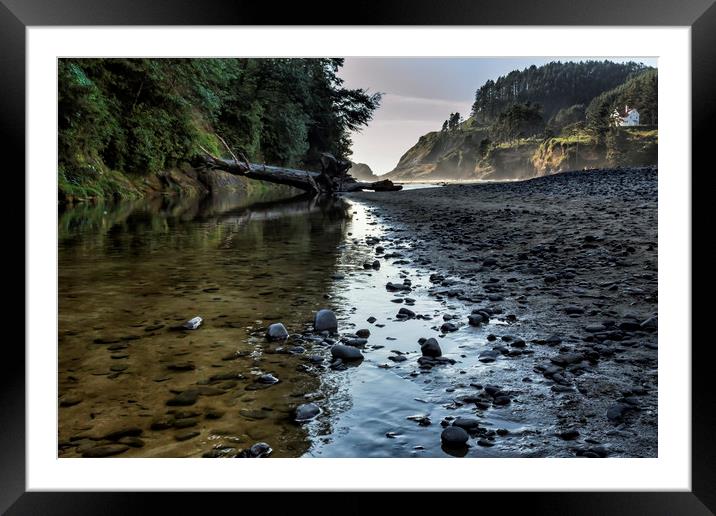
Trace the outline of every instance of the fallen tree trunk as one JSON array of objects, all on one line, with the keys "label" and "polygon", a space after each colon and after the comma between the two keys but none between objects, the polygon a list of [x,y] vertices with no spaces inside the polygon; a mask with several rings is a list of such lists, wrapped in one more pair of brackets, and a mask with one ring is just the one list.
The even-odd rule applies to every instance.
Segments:
[{"label": "fallen tree trunk", "polygon": [[229,160],[213,156],[203,149],[206,155],[200,158],[207,169],[216,169],[225,171],[232,174],[263,181],[291,186],[307,192],[318,194],[324,194],[338,192],[351,192],[364,190],[385,191],[401,190],[402,186],[393,184],[390,180],[377,181],[372,183],[360,182],[347,174],[339,178],[333,177],[326,173],[309,171],[261,164],[253,164],[245,160],[241,161],[236,158]]}]

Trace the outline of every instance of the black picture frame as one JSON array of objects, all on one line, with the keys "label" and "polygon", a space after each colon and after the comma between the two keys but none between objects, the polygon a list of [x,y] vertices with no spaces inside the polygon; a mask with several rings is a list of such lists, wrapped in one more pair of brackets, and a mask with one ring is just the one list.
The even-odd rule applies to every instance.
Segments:
[{"label": "black picture frame", "polygon": [[[691,26],[692,107],[692,152],[692,168],[708,174],[709,130],[716,113],[716,4],[711,0],[553,0],[548,3],[529,0],[475,1],[391,0],[376,1],[358,0],[343,7],[335,1],[295,2],[281,6],[268,2],[217,0],[0,0],[0,86],[1,141],[18,161],[16,170],[25,170],[24,154],[16,151],[24,148],[25,122],[25,30],[28,26],[177,25],[462,25]],[[716,449],[711,433],[716,426],[713,406],[709,340],[699,342],[687,334],[680,346],[692,345],[692,490],[688,492],[550,493],[472,494],[469,502],[487,508],[486,502],[498,502],[503,511],[523,507],[531,513],[572,514],[712,514],[716,509]],[[22,348],[5,342],[2,362],[13,365],[0,374],[0,510],[12,514],[122,514],[146,511],[155,502],[162,504],[162,513],[189,513],[195,498],[183,493],[163,494],[97,493],[51,493],[25,492],[25,354]],[[314,508],[355,514],[374,509],[372,500],[355,492]],[[247,495],[212,494],[211,506],[217,507]],[[692,200],[692,222],[707,221],[704,204]],[[299,508],[305,495],[272,497],[272,508],[278,500]],[[415,495],[402,504],[402,511],[411,511],[411,504],[425,504],[424,497]],[[454,497],[435,500],[448,506]],[[245,511],[254,501],[242,502]],[[24,185],[21,193],[13,192],[24,200]],[[669,171],[686,174],[690,171]]]}]

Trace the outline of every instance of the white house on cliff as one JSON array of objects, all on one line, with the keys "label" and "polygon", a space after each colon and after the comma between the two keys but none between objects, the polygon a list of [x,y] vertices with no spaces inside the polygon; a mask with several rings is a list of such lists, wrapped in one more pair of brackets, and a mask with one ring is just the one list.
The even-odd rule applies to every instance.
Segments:
[{"label": "white house on cliff", "polygon": [[636,126],[640,124],[640,117],[639,113],[635,108],[631,108],[627,105],[622,112],[617,109],[615,109],[612,115],[613,120],[616,126]]}]

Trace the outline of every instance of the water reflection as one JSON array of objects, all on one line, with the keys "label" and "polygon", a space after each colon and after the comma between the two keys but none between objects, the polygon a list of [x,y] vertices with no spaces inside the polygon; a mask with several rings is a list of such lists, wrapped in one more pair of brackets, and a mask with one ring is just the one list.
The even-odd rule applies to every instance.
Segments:
[{"label": "water reflection", "polygon": [[[118,427],[140,427],[144,446],[127,450],[120,456],[200,456],[214,448],[242,448],[260,440],[270,443],[276,456],[299,456],[309,448],[306,430],[290,421],[291,409],[320,388],[315,370],[305,367],[305,358],[264,342],[262,328],[271,321],[281,320],[291,332],[304,331],[312,313],[324,305],[349,215],[346,203],[336,199],[280,199],[225,196],[196,201],[157,199],[114,206],[82,206],[59,214],[59,387],[61,400],[72,400],[59,410],[60,456],[80,456],[84,448]],[[180,392],[200,388],[202,393],[194,404],[176,409],[165,404]],[[189,428],[150,429],[151,423],[161,418],[188,419]],[[199,314],[205,320],[201,328],[193,332],[169,331],[177,324]],[[254,379],[267,372],[279,378],[278,384],[258,389]],[[223,374],[227,380],[210,380]]]},{"label": "water reflection", "polygon": [[[85,207],[61,214],[59,234],[59,386],[62,406],[59,415],[60,456],[79,457],[85,448],[118,429],[139,429],[145,446],[126,450],[120,456],[178,457],[231,456],[257,442],[267,442],[278,457],[377,457],[524,456],[538,449],[524,451],[538,413],[528,416],[518,402],[477,412],[474,405],[459,400],[476,394],[476,384],[504,386],[517,396],[523,393],[521,363],[502,360],[489,365],[478,361],[479,352],[490,346],[486,334],[499,331],[498,320],[478,328],[467,325],[440,338],[440,325],[447,312],[464,321],[472,308],[448,296],[429,295],[431,272],[403,258],[417,242],[409,235],[389,236],[374,209],[359,201],[300,197],[279,199],[232,196],[175,203],[162,199],[107,208]],[[336,311],[342,336],[368,328],[371,336],[363,349],[365,360],[341,370],[329,369],[330,342],[309,334],[312,314],[322,307]],[[496,446],[451,450],[441,448],[441,420],[459,416],[478,417],[484,429],[510,431]],[[456,361],[454,365],[423,368],[418,338],[439,337],[443,356]],[[308,400],[319,404],[322,414],[304,426],[291,422],[292,409]],[[279,320],[292,334],[307,332],[284,343],[266,343],[264,327]],[[205,322],[196,332],[170,330],[196,315]],[[384,285],[409,280],[413,288],[408,294],[387,291]],[[401,306],[408,306],[422,317],[403,320],[395,316]],[[256,380],[269,373],[280,381],[270,386]],[[167,400],[192,398],[187,406],[167,406]],[[523,330],[526,340],[536,337]]]}]

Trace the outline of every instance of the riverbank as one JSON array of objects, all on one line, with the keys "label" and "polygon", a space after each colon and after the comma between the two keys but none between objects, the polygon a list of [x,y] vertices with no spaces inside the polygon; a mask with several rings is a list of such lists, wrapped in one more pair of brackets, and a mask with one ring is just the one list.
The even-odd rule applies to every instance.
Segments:
[{"label": "riverbank", "polygon": [[63,205],[133,200],[163,196],[180,197],[200,197],[238,193],[253,195],[271,192],[284,193],[288,196],[301,193],[287,186],[271,184],[260,181],[255,181],[219,170],[210,170],[196,169],[187,165],[180,168],[173,168],[153,174],[137,176],[130,174],[106,170],[88,170],[76,177],[70,177],[60,172],[58,186],[58,202]]},{"label": "riverbank", "polygon": [[[339,197],[279,199],[209,196],[200,200],[163,198],[116,205],[108,211],[89,205],[67,211],[60,219],[58,296],[59,302],[59,454],[64,457],[242,457],[266,446],[274,457],[652,457],[657,455],[657,171],[652,169],[567,173],[523,182],[462,185],[388,193],[361,193]],[[328,331],[317,330],[313,315],[327,308],[338,317]],[[266,338],[272,324],[283,324],[282,339]],[[182,329],[181,324],[198,316],[203,320],[197,329]]]},{"label": "riverbank", "polygon": [[[511,361],[516,374],[503,388],[527,410],[540,410],[550,419],[543,424],[550,430],[530,446],[539,448],[554,440],[565,444],[554,456],[657,456],[657,169],[651,168],[569,172],[520,182],[446,186],[442,188],[391,193],[361,193],[350,196],[367,205],[386,228],[381,246],[401,244],[404,261],[426,270],[429,296],[472,305],[478,317],[497,317],[507,324],[499,326],[484,325],[477,351],[487,359]],[[469,326],[461,313],[454,328],[443,328],[446,335]],[[479,405],[486,400],[468,397],[466,403]]]}]

